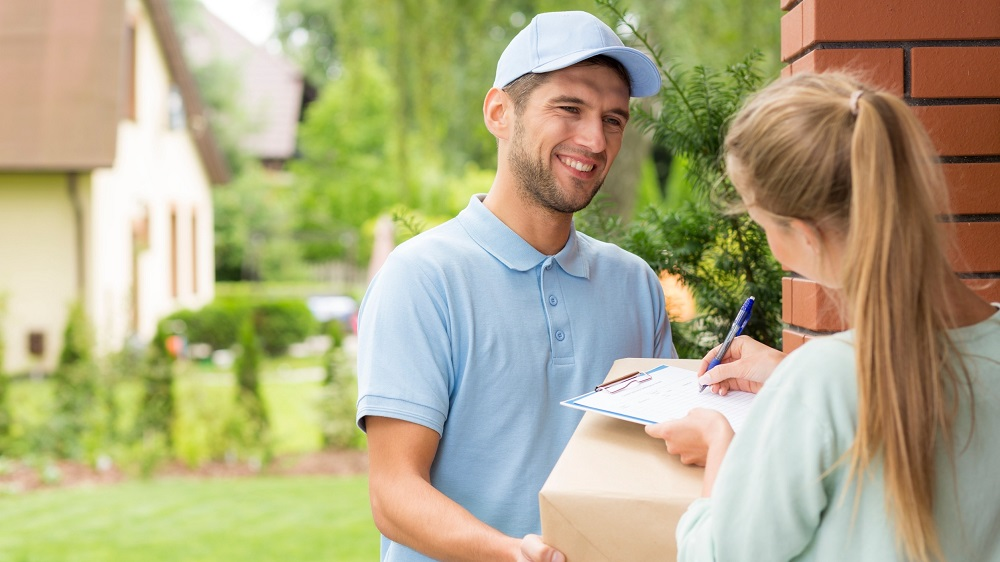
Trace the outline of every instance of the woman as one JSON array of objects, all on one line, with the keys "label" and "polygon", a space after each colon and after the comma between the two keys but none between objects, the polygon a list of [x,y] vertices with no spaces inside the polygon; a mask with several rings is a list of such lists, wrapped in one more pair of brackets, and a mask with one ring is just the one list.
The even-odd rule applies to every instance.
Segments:
[{"label": "woman", "polygon": [[718,412],[697,409],[684,419],[646,428],[685,462],[706,465],[704,492],[682,518],[677,528],[679,560],[1000,560],[1000,437],[1000,312],[974,294],[951,270],[936,215],[944,208],[945,186],[932,143],[908,107],[897,98],[840,75],[805,74],[779,80],[752,97],[735,118],[726,138],[726,160],[731,178],[751,218],[765,230],[773,254],[783,267],[838,291],[852,331],[810,341],[788,356],[743,336],[732,345],[724,363],[699,380],[721,394],[731,389],[761,391],[738,437]]}]

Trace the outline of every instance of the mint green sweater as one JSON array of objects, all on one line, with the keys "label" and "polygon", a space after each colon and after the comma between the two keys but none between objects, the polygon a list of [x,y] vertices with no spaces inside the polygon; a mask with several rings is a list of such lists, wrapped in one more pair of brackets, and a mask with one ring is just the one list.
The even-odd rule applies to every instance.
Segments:
[{"label": "mint green sweater", "polygon": [[[810,341],[784,359],[756,398],[743,428],[734,438],[722,464],[711,497],[694,501],[680,521],[677,528],[678,560],[775,561],[789,560],[872,561],[904,560],[901,548],[897,544],[893,522],[886,513],[882,468],[875,466],[865,480],[855,514],[855,485],[847,489],[845,465],[836,463],[852,444],[856,431],[857,390],[852,331]],[[949,332],[964,354],[974,384],[975,424],[970,438],[969,394],[964,391],[955,434],[955,465],[951,464],[941,442],[938,447],[935,517],[941,542],[948,561],[1000,561],[1000,311],[985,322]]]}]

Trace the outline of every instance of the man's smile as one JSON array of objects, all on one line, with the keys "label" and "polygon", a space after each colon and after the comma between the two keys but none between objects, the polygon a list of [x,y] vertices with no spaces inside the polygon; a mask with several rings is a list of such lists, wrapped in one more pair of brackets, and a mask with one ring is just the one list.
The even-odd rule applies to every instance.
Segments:
[{"label": "man's smile", "polygon": [[588,164],[567,156],[559,155],[556,157],[565,165],[581,172],[590,172],[595,168],[595,164],[592,163]]}]

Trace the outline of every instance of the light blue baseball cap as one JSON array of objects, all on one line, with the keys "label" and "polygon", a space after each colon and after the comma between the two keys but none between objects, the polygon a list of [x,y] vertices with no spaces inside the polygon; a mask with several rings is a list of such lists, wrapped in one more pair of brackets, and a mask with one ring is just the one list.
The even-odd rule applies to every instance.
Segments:
[{"label": "light blue baseball cap", "polygon": [[631,95],[635,97],[645,97],[654,95],[659,92],[661,85],[660,73],[654,62],[645,54],[633,48],[627,47],[609,26],[593,15],[582,11],[540,13],[514,37],[501,56],[498,63],[494,87],[503,88],[518,78],[529,73],[545,73],[565,68],[597,55],[606,55],[620,62],[629,73],[631,85]]}]

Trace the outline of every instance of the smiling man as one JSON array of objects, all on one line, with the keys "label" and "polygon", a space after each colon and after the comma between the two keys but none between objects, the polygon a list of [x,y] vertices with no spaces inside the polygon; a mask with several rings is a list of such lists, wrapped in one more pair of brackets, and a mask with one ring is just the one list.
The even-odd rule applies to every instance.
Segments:
[{"label": "smiling man", "polygon": [[674,357],[662,290],[654,272],[636,256],[575,231],[572,213],[586,207],[600,188],[620,148],[629,115],[630,96],[653,96],[660,88],[659,70],[645,54],[625,46],[607,25],[584,11],[540,14],[514,38],[500,58],[494,85],[484,99],[484,121],[498,143],[498,170],[488,194],[475,196],[457,217],[398,246],[369,287],[359,315],[359,426],[367,432],[370,458],[370,494],[374,519],[382,535],[382,561],[468,560],[557,561],[563,556],[539,541],[538,493],[582,415],[558,403],[598,385],[618,357]]}]

